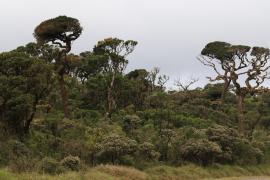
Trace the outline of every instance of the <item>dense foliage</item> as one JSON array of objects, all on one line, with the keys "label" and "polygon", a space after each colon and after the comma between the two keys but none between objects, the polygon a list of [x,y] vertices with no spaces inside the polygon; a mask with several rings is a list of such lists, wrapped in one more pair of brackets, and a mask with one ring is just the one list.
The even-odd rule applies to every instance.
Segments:
[{"label": "dense foliage", "polygon": [[[220,76],[224,82],[213,84],[208,84],[203,88],[190,89],[180,83],[182,89],[173,91],[166,91],[167,76],[160,74],[158,67],[152,70],[138,69],[128,72],[124,71],[128,63],[128,57],[135,49],[137,42],[130,40],[125,41],[117,38],[108,38],[98,42],[93,49],[76,55],[69,53],[71,47],[66,47],[81,34],[82,29],[77,19],[61,16],[43,22],[34,30],[38,43],[31,43],[0,54],[0,166],[8,166],[15,171],[30,171],[38,167],[40,172],[55,174],[68,170],[77,171],[84,166],[93,166],[106,163],[129,165],[139,168],[143,168],[160,164],[177,165],[185,164],[190,162],[205,166],[216,164],[234,164],[241,165],[267,163],[270,159],[270,138],[268,130],[270,129],[270,94],[265,87],[262,91],[246,91],[241,100],[241,123],[245,124],[244,129],[239,130],[239,97],[247,87],[234,87],[238,84],[224,84],[235,80],[230,76]],[[206,45],[201,55],[220,60],[218,62],[231,61],[236,49],[245,53],[251,49],[245,46],[232,46],[227,43],[216,42]],[[254,47],[251,54],[262,62],[268,55],[268,49]],[[260,73],[249,70],[250,76],[254,80]],[[267,66],[261,62],[260,66]]]}]

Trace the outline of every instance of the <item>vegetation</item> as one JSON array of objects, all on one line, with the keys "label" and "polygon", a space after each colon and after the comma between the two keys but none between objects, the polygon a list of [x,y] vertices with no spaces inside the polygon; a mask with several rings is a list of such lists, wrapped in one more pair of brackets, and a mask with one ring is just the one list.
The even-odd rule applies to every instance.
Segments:
[{"label": "vegetation", "polygon": [[18,175],[12,173],[22,173],[20,179],[35,179],[38,175],[40,179],[68,179],[92,177],[98,179],[112,179],[126,177],[137,179],[172,179],[177,178],[196,179],[246,175],[269,175],[270,149],[270,93],[267,87],[263,87],[263,82],[268,79],[269,59],[269,49],[261,47],[251,47],[220,42],[213,42],[206,45],[198,59],[204,64],[212,68],[218,75],[214,78],[210,78],[210,83],[201,88],[190,89],[199,79],[193,78],[185,83],[178,79],[175,84],[180,88],[171,92],[165,88],[169,77],[160,73],[159,68],[155,67],[151,70],[141,69],[126,72],[129,54],[133,53],[138,43],[133,40],[124,40],[116,38],[107,38],[100,41],[91,50],[77,54],[71,54],[71,43],[81,35],[82,28],[78,20],[70,17],[60,16],[45,21],[36,27],[34,34],[37,41],[0,54],[0,165],[3,169],[0,173],[0,179],[17,179]]},{"label": "vegetation", "polygon": [[[103,179],[114,180],[122,179],[129,180],[156,180],[163,179],[198,180],[212,180],[216,179],[233,180],[237,180],[242,179],[238,177],[252,176],[253,177],[260,177],[264,175],[270,175],[269,171],[269,167],[260,165],[255,167],[253,166],[244,167],[234,166],[226,166],[222,165],[214,167],[203,168],[198,166],[192,165],[177,167],[159,166],[142,171],[129,167],[119,166],[106,165],[102,165],[89,169],[87,171],[73,172],[68,172],[64,174],[53,175],[36,173],[35,172],[29,173],[14,174],[4,169],[0,170],[0,180],[34,180],[38,179],[43,180],[70,180],[79,179],[86,180],[90,179],[97,180]],[[264,178],[267,179],[267,177]]]}]

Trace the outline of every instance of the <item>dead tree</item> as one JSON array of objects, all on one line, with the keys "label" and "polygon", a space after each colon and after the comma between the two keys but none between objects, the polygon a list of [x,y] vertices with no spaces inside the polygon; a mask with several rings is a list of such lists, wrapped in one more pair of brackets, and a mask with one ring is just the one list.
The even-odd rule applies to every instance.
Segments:
[{"label": "dead tree", "polygon": [[179,79],[178,77],[177,81],[176,79],[174,83],[176,87],[177,86],[179,89],[179,91],[183,91],[185,92],[189,90],[190,86],[191,86],[200,80],[197,78],[189,77],[191,78],[187,81],[183,82],[180,77]]}]

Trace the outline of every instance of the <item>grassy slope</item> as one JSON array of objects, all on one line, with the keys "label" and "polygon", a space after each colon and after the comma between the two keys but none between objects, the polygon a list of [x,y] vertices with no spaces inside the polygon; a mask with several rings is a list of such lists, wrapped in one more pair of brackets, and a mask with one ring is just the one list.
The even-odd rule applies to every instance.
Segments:
[{"label": "grassy slope", "polygon": [[64,180],[98,180],[102,179],[111,180],[160,180],[177,180],[177,179],[181,180],[212,179],[226,177],[251,176],[270,176],[270,165],[262,165],[250,167],[226,166],[221,166],[209,168],[204,168],[192,165],[184,166],[178,168],[165,166],[160,166],[149,169],[144,172],[131,168],[119,166],[114,166],[106,165],[104,166],[100,166],[87,170],[89,171],[74,173],[76,172],[71,172],[60,175],[55,176],[43,175],[35,173],[15,174],[11,173],[4,169],[0,170],[0,180]]}]

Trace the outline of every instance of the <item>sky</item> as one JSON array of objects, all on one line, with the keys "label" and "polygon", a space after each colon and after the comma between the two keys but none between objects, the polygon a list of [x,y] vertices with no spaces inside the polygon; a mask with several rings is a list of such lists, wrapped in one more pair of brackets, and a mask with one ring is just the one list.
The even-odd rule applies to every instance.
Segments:
[{"label": "sky", "polygon": [[195,86],[202,86],[209,82],[205,77],[214,75],[213,71],[207,67],[203,66],[196,58],[207,43],[214,41],[224,41],[233,44],[245,44],[243,45],[270,47],[270,0],[0,0],[1,4],[0,19],[1,24],[0,33],[0,51],[8,51],[25,44],[29,42],[35,41],[33,37],[33,30],[39,23],[49,18],[65,15],[79,19],[84,29],[82,35],[73,44],[73,53],[78,53],[91,50],[97,41],[110,37],[115,37],[126,40],[131,39],[139,42],[134,52],[129,57],[129,62],[127,72],[138,68],[143,68],[150,70],[154,67],[160,67],[161,73],[169,76],[170,80],[167,86],[173,88],[174,80],[180,78],[184,81],[192,77],[200,79]]}]

